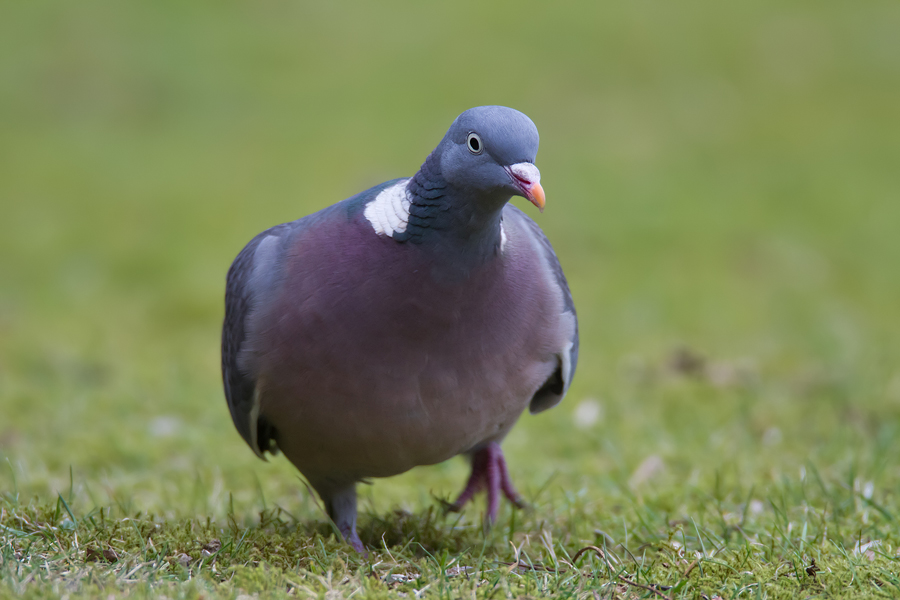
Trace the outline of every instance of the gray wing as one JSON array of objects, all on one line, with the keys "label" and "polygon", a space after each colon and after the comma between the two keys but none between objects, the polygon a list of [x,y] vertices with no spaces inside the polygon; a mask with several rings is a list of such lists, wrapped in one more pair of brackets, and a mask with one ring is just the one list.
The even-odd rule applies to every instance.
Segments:
[{"label": "gray wing", "polygon": [[569,345],[562,349],[558,357],[558,365],[555,371],[533,396],[529,406],[529,413],[536,414],[554,406],[561,401],[569,387],[577,366],[579,350],[579,338],[577,316],[572,295],[562,268],[549,240],[537,224],[522,211],[509,203],[503,212],[512,211],[526,227],[526,231],[532,236],[543,256],[554,280],[562,293],[564,304],[563,315],[570,314],[571,321],[574,326]]},{"label": "gray wing", "polygon": [[274,427],[259,414],[256,374],[241,359],[241,352],[247,340],[250,318],[254,309],[269,290],[270,284],[277,276],[277,255],[294,223],[287,223],[271,228],[253,238],[238,255],[228,270],[225,299],[225,314],[222,336],[222,372],[225,395],[233,421],[239,433],[251,448],[260,458],[264,458],[264,452],[277,453]]},{"label": "gray wing", "polygon": [[259,352],[253,347],[255,329],[254,324],[257,316],[274,297],[280,287],[287,248],[297,233],[326,219],[339,218],[348,219],[354,210],[360,210],[370,198],[394,180],[360,193],[348,199],[297,220],[272,227],[253,238],[238,255],[228,271],[225,300],[225,314],[222,337],[222,371],[225,394],[233,421],[239,433],[255,453],[262,459],[265,452],[277,453],[277,430],[259,411],[257,362]]}]

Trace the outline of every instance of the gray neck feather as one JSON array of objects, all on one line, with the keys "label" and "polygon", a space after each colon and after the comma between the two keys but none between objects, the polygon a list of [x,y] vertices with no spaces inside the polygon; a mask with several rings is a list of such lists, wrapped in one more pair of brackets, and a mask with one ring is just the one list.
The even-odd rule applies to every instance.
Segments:
[{"label": "gray neck feather", "polygon": [[446,181],[440,172],[440,146],[428,156],[420,169],[406,184],[411,201],[409,220],[406,231],[395,239],[433,245],[438,252],[450,250],[446,255],[457,256],[464,262],[482,262],[497,252],[501,241],[500,220],[502,209],[509,199],[509,195],[494,197],[472,190],[462,190]]}]

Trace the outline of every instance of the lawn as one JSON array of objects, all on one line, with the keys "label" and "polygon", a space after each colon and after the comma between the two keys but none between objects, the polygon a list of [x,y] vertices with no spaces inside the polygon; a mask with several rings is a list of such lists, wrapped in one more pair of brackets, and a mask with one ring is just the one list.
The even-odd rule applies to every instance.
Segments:
[{"label": "lawn", "polygon": [[[721,2],[491,3],[111,2],[6,2],[0,10],[0,598],[102,598],[461,597],[688,598],[898,597],[900,592],[900,182],[900,9],[895,2]],[[360,533],[370,555],[362,558],[341,543],[296,471],[282,458],[256,460],[232,426],[221,388],[218,354],[225,272],[244,242],[269,225],[297,218],[379,182],[413,173],[459,111],[480,104],[508,104],[530,115],[542,134],[538,164],[548,201],[544,214],[516,200],[548,232],[569,278],[580,319],[582,350],[574,385],[563,404],[538,416],[525,415],[504,444],[511,474],[530,506],[521,512],[504,505],[495,528],[482,528],[483,497],[461,514],[445,514],[441,505],[464,485],[468,467],[461,458],[362,487]]]}]

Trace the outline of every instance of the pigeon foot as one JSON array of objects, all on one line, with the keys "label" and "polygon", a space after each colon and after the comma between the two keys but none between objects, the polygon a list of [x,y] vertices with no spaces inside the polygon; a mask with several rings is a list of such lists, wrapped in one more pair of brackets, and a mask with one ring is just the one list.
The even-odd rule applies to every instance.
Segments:
[{"label": "pigeon foot", "polygon": [[483,489],[487,490],[488,502],[486,520],[490,523],[495,522],[498,514],[501,492],[516,508],[523,508],[524,504],[513,486],[508,473],[504,456],[498,443],[493,442],[472,454],[472,472],[464,489],[455,502],[449,506],[449,511],[459,512],[469,500],[478,492]]},{"label": "pigeon foot", "polygon": [[356,483],[336,489],[330,489],[326,492],[320,492],[324,502],[328,515],[336,525],[346,543],[350,545],[353,549],[364,557],[368,557],[368,552],[359,537],[356,529],[357,509]]},{"label": "pigeon foot", "polygon": [[355,526],[343,525],[339,529],[346,543],[352,547],[357,552],[365,558],[368,558],[368,553],[365,547],[361,541],[356,530]]}]

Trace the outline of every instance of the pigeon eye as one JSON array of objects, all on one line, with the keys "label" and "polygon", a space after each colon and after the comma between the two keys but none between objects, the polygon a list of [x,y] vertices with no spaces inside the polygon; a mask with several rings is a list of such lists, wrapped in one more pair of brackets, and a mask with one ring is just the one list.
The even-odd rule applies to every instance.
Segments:
[{"label": "pigeon eye", "polygon": [[467,139],[467,146],[469,150],[472,154],[478,154],[482,153],[483,149],[483,145],[481,139],[479,135],[475,133],[469,133]]}]

